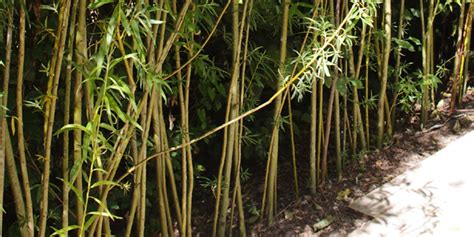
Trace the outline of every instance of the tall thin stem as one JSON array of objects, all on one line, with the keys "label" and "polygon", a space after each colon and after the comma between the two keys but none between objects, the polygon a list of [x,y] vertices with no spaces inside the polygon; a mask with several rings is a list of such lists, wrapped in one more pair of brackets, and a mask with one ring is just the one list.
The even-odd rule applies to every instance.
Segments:
[{"label": "tall thin stem", "polygon": [[385,0],[384,3],[384,42],[383,57],[381,79],[381,84],[379,96],[377,118],[377,148],[381,148],[383,144],[384,132],[384,103],[386,95],[386,91],[388,78],[389,60],[391,48],[391,25],[392,27],[391,18],[392,20],[391,13],[391,0]]},{"label": "tall thin stem", "polygon": [[13,25],[13,9],[8,7],[7,14],[7,26],[5,44],[5,57],[3,75],[3,83],[2,88],[3,92],[3,96],[0,101],[1,101],[0,105],[0,171],[0,233],[3,233],[3,224],[4,196],[5,175],[6,155],[6,136],[11,136],[6,133],[7,127],[5,116],[7,111],[3,109],[7,106],[8,99],[9,83],[10,74],[11,56],[12,43]]},{"label": "tall thin stem", "polygon": [[18,128],[17,126],[18,136],[18,147],[20,163],[20,167],[22,179],[22,183],[26,208],[26,228],[29,236],[34,236],[33,207],[30,190],[31,190],[29,179],[25,150],[25,145],[23,125],[23,89],[24,73],[25,51],[25,31],[26,17],[24,6],[26,1],[22,0],[23,1],[19,4],[22,5],[19,9],[19,33],[17,71],[16,105],[17,109],[17,120]]}]

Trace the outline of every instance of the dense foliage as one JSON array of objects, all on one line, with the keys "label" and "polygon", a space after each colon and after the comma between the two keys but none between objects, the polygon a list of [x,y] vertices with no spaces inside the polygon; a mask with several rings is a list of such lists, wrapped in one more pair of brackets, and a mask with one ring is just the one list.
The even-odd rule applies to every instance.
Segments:
[{"label": "dense foliage", "polygon": [[[330,178],[341,179],[344,175],[344,167],[356,161],[361,155],[390,143],[394,131],[410,117],[418,117],[417,127],[423,129],[431,115],[436,113],[436,104],[443,92],[450,95],[452,112],[469,85],[470,38],[474,4],[465,0],[422,0],[418,1],[344,0],[182,0],[131,1],[125,0],[1,0],[0,5],[0,68],[2,79],[0,114],[1,120],[0,147],[0,233],[6,236],[87,235],[151,236],[157,234],[191,236],[200,216],[200,228],[220,237],[235,233],[246,236],[249,225],[257,219],[271,225],[278,210],[279,164],[292,169],[295,199],[303,193],[313,193]],[[252,197],[244,197],[245,188],[254,190],[263,183],[264,188]],[[194,203],[205,200],[209,203],[204,207]]]}]

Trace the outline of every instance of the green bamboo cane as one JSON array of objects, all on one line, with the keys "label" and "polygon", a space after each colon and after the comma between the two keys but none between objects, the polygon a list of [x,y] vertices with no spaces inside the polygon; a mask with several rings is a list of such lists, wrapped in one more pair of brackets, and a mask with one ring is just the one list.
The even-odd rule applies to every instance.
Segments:
[{"label": "green bamboo cane", "polygon": [[12,40],[13,28],[13,8],[7,5],[7,26],[5,44],[5,57],[3,75],[3,94],[1,99],[0,114],[0,176],[0,233],[3,233],[3,226],[4,202],[4,191],[5,179],[6,153],[6,136],[11,136],[6,133],[7,128],[6,119],[6,112],[5,108],[7,107],[9,87],[10,72],[11,58]]},{"label": "green bamboo cane", "polygon": [[384,101],[386,97],[386,92],[388,77],[388,73],[389,61],[391,46],[391,28],[392,24],[391,19],[392,19],[391,14],[391,0],[386,0],[388,1],[384,1],[384,38],[383,59],[382,63],[381,86],[379,96],[377,118],[377,148],[381,148],[383,144],[384,132]]},{"label": "green bamboo cane", "polygon": [[63,2],[60,9],[59,22],[54,46],[57,50],[53,56],[53,62],[51,63],[52,67],[50,68],[48,86],[48,99],[46,104],[45,123],[45,142],[44,146],[45,150],[44,161],[42,187],[42,195],[40,205],[39,234],[40,237],[44,237],[46,233],[48,213],[49,180],[51,171],[50,169],[51,161],[52,139],[55,117],[57,97],[62,61],[65,45],[71,1],[69,0]]},{"label": "green bamboo cane", "polygon": [[19,17],[19,40],[18,45],[17,78],[16,99],[17,115],[18,149],[20,164],[20,171],[22,179],[22,184],[24,195],[26,214],[26,229],[29,236],[34,236],[33,206],[31,195],[31,190],[27,166],[25,150],[25,142],[23,126],[23,90],[25,53],[25,27],[26,23],[25,4],[24,0],[20,2]]}]

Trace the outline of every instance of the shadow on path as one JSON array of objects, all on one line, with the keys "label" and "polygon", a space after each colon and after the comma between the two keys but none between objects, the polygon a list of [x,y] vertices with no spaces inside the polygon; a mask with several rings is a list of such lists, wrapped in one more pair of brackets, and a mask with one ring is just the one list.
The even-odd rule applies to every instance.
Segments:
[{"label": "shadow on path", "polygon": [[474,228],[470,217],[474,212],[474,206],[472,202],[474,198],[474,131],[471,131],[438,152],[419,163],[417,166],[350,204],[350,207],[360,212],[375,217],[372,221],[366,223],[360,228],[351,233],[350,236],[474,236]]}]

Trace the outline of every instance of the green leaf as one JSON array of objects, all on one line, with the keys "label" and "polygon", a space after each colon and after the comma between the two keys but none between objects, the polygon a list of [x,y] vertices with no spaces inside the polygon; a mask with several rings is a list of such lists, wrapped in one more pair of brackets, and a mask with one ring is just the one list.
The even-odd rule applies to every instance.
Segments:
[{"label": "green leaf", "polygon": [[211,101],[214,101],[215,99],[215,94],[216,96],[215,89],[213,88],[208,88],[207,92],[209,97]]},{"label": "green leaf", "polygon": [[127,36],[131,36],[131,29],[130,24],[125,14],[122,9],[120,9],[121,23],[124,29],[124,30],[127,34]]},{"label": "green leaf", "polygon": [[60,129],[54,134],[55,136],[63,132],[73,130],[81,130],[89,135],[93,132],[88,128],[83,126],[84,125],[76,124],[69,124],[64,126]]},{"label": "green leaf", "polygon": [[411,52],[415,52],[415,49],[413,45],[409,42],[405,40],[401,40],[394,38],[393,37],[393,41],[395,41],[395,42],[400,48],[409,50]]},{"label": "green leaf", "polygon": [[81,227],[78,225],[69,225],[71,226],[67,226],[61,229],[57,230],[53,233],[50,235],[53,236],[57,235],[62,236],[67,236],[67,233],[72,230],[78,229]]},{"label": "green leaf", "polygon": [[407,39],[411,41],[418,46],[421,46],[422,44],[420,40],[414,37],[411,37],[411,36]]},{"label": "green leaf", "polygon": [[43,10],[48,10],[53,12],[57,14],[58,13],[58,9],[59,5],[55,4],[51,4],[53,5],[40,5],[40,9]]},{"label": "green leaf", "polygon": [[91,189],[102,185],[118,186],[119,186],[119,184],[113,181],[104,180],[98,181],[94,183],[91,187]]},{"label": "green leaf", "polygon": [[99,212],[95,211],[90,212],[87,214],[94,215],[103,216],[111,218],[112,220],[117,219],[122,219],[121,217],[114,215],[110,212],[105,204],[99,199],[95,197],[91,196],[90,198],[95,201],[95,202],[101,206],[104,211]]},{"label": "green leaf", "polygon": [[104,212],[104,211],[102,212],[92,211],[88,213],[88,214],[96,216],[101,216],[108,217],[112,219],[123,219],[118,216],[113,215],[109,212]]},{"label": "green leaf", "polygon": [[90,9],[96,9],[104,5],[114,2],[114,0],[97,0],[97,1],[90,3],[88,7]]},{"label": "green leaf", "polygon": [[[98,215],[94,215],[92,214],[92,216],[88,219],[84,225],[84,229],[87,230],[95,220],[97,216]],[[87,213],[87,214],[91,214],[92,213]]]},{"label": "green leaf", "polygon": [[410,10],[413,16],[420,18],[418,17],[420,17],[420,13],[419,10],[418,10],[414,8],[410,8]]},{"label": "green leaf", "polygon": [[83,204],[84,202],[82,194],[73,183],[69,182],[67,182],[63,180],[63,181],[68,187],[69,188],[73,191],[76,196],[76,197],[80,202],[81,203]]},{"label": "green leaf", "polygon": [[[116,26],[120,13],[120,8],[118,5],[114,10],[113,14],[110,18],[107,26],[104,33],[105,35],[102,39],[100,43],[99,51],[94,57],[96,62],[96,66],[97,72],[96,70],[95,75],[98,77],[104,64],[104,59],[105,57],[108,53],[111,47],[114,38]],[[114,2],[111,0],[104,0],[102,5],[107,4],[105,3]]]},{"label": "green leaf", "polygon": [[363,84],[364,83],[360,80],[354,79],[350,79],[349,81],[356,89],[360,89],[364,87]]},{"label": "green leaf", "polygon": [[[82,171],[83,170],[79,169],[83,162],[83,160],[81,159],[75,161],[73,166],[69,174],[69,180],[73,180],[75,181],[77,177]],[[75,189],[74,185],[73,185],[68,182],[65,183],[69,186],[70,184],[70,188],[75,192],[77,197],[81,197],[81,201],[82,199],[82,194],[78,192],[80,191],[75,191]],[[82,177],[81,178],[82,180]]]},{"label": "green leaf", "polygon": [[347,79],[343,78],[341,78],[337,80],[336,84],[336,88],[337,90],[340,94],[345,95],[347,91],[346,82],[347,84]]},{"label": "green leaf", "polygon": [[201,123],[201,127],[204,129],[206,127],[207,121],[206,117],[206,113],[204,109],[198,109],[197,113],[199,120]]},{"label": "green leaf", "polygon": [[165,23],[164,22],[164,21],[152,19],[149,19],[149,23],[153,25],[157,25]]}]

